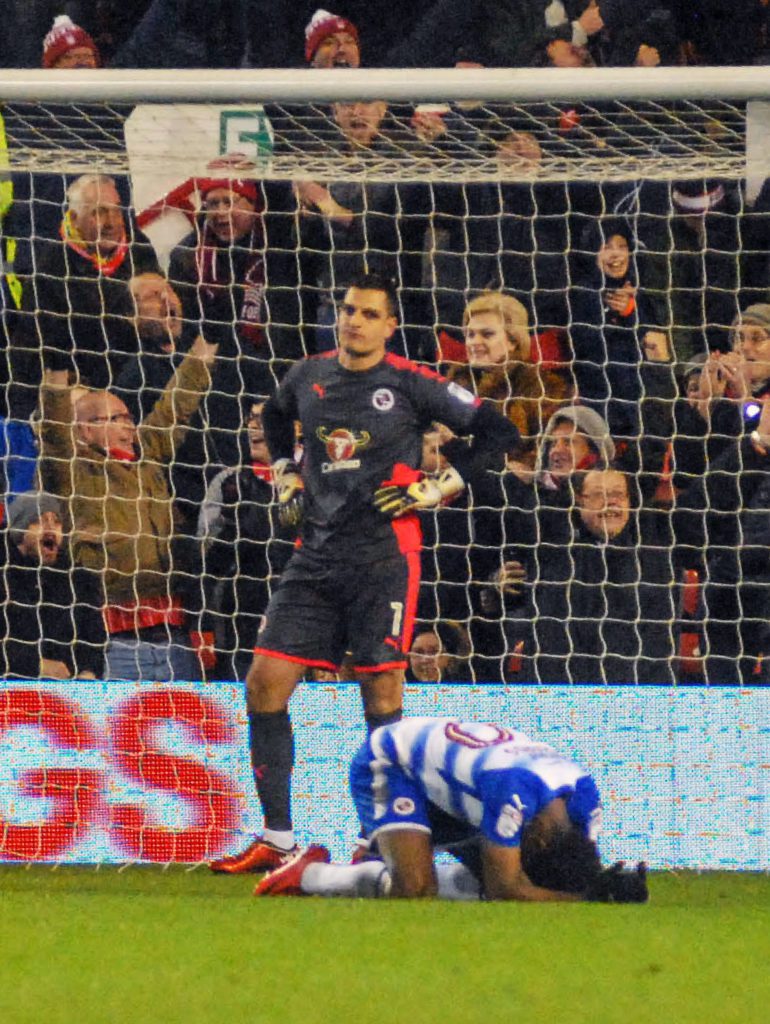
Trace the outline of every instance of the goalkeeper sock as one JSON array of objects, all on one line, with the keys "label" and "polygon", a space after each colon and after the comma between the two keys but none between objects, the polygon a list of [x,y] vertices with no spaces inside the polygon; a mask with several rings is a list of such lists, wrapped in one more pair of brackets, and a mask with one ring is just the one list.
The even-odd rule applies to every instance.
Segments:
[{"label": "goalkeeper sock", "polygon": [[294,745],[292,728],[288,712],[283,710],[278,712],[249,712],[248,718],[251,759],[257,791],[262,805],[266,830],[275,833],[292,833],[291,810],[291,775],[294,759]]},{"label": "goalkeeper sock", "polygon": [[300,883],[302,891],[308,894],[327,896],[341,896],[365,898],[373,898],[383,894],[382,887],[383,875],[389,879],[385,865],[380,861],[370,861],[352,865],[311,863],[304,870]]},{"label": "goalkeeper sock", "polygon": [[379,714],[365,713],[365,719],[369,735],[379,727],[397,722],[401,720],[403,716],[403,709],[399,708],[393,711],[383,714]]}]

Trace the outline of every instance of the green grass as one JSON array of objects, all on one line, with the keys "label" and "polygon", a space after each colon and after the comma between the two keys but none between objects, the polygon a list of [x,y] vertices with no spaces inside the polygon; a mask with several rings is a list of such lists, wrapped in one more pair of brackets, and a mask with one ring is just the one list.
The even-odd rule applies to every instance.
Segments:
[{"label": "green grass", "polygon": [[252,899],[253,877],[215,877],[206,870],[51,868],[0,867],[0,1023],[5,1024],[216,1024],[359,1024],[520,1024],[712,1024],[769,1024],[770,1010],[770,877],[746,874],[657,874],[651,880],[652,901],[648,906],[464,904],[306,899]]}]

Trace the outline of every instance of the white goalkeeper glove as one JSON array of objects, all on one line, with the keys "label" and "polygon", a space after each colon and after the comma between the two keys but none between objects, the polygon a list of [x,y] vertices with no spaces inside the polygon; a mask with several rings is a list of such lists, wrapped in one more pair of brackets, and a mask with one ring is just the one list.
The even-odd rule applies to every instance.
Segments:
[{"label": "white goalkeeper glove", "polygon": [[408,513],[422,510],[436,508],[463,490],[465,486],[465,482],[456,469],[450,466],[437,477],[426,477],[407,485],[388,485],[380,488],[375,492],[374,503],[377,509],[389,518],[396,518]]},{"label": "white goalkeeper glove", "polygon": [[282,525],[288,527],[298,527],[302,521],[303,511],[303,496],[304,486],[299,468],[293,460],[284,457],[272,464],[273,478],[277,495],[279,520]]}]

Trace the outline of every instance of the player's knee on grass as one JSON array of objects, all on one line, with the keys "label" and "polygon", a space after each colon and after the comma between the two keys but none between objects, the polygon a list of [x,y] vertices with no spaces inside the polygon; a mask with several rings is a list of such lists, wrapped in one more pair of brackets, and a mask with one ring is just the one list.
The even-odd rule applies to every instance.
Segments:
[{"label": "player's knee on grass", "polygon": [[437,896],[438,886],[434,867],[432,840],[429,833],[420,831],[399,830],[379,834],[377,840],[379,848],[389,872],[391,879],[390,896],[396,898],[424,898]]}]

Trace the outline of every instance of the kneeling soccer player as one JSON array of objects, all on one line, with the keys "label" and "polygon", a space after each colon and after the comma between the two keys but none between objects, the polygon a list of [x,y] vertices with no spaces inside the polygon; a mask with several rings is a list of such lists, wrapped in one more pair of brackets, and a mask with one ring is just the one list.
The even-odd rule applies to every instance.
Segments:
[{"label": "kneeling soccer player", "polygon": [[[600,823],[600,797],[593,779],[576,763],[550,747],[508,727],[438,718],[411,718],[376,729],[354,757],[350,773],[351,792],[366,836],[381,858],[350,865],[329,864],[329,853],[323,846],[310,846],[269,874],[256,886],[255,895],[324,895],[418,897],[439,896],[456,899],[523,900],[533,901],[582,900],[645,902],[648,897],[644,864],[625,872],[621,863],[603,869],[595,842]],[[434,864],[434,849],[449,850],[461,864]]]}]

